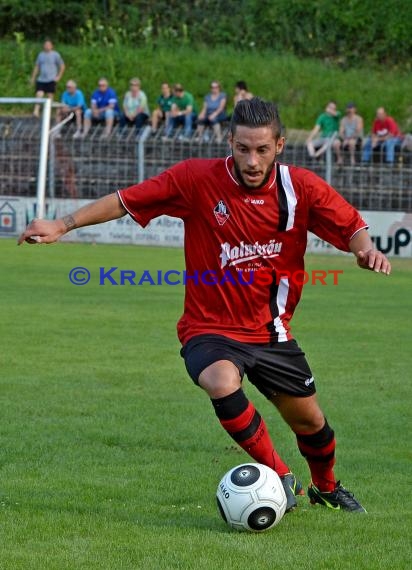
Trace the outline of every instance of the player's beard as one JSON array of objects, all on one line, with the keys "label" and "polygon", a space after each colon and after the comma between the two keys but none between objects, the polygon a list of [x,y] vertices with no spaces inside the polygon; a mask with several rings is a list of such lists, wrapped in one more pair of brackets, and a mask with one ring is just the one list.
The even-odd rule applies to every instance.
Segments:
[{"label": "player's beard", "polygon": [[233,155],[232,155],[235,174],[238,181],[241,185],[251,190],[258,190],[267,184],[268,180],[269,180],[274,167],[276,162],[276,155],[271,165],[267,169],[264,175],[262,182],[257,186],[247,184],[243,177],[241,170],[236,160]]}]

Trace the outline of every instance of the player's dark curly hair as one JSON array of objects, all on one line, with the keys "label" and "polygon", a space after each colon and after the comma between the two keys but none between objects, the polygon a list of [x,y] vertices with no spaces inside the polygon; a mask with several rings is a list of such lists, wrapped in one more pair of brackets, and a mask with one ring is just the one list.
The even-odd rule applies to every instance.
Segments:
[{"label": "player's dark curly hair", "polygon": [[268,126],[272,127],[275,139],[277,140],[282,134],[283,127],[279,115],[277,107],[274,103],[265,101],[258,97],[253,97],[252,99],[239,101],[236,105],[231,120],[230,129],[233,136],[238,125],[246,126],[252,128],[256,128],[264,126]]}]

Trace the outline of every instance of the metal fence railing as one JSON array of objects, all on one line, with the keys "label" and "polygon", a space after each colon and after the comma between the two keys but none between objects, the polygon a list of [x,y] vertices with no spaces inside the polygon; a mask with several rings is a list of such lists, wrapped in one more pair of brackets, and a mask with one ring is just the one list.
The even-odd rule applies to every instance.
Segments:
[{"label": "metal fence railing", "polygon": [[[97,198],[159,173],[176,162],[191,157],[225,157],[228,152],[227,142],[218,143],[209,132],[209,138],[200,141],[193,137],[187,141],[179,139],[180,131],[176,132],[171,140],[164,141],[162,130],[153,135],[147,129],[137,133],[134,128],[121,130],[116,125],[109,138],[102,138],[102,127],[94,127],[85,139],[73,139],[74,126],[63,127],[60,137],[51,136],[48,162],[47,195],[52,197],[79,198]],[[383,155],[377,153],[369,165],[362,165],[359,149],[355,165],[351,166],[345,155],[343,167],[338,167],[331,152],[316,160],[309,158],[303,139],[293,133],[287,134],[287,143],[281,159],[285,163],[294,164],[308,168],[325,178],[350,202],[360,209],[412,211],[412,151],[398,148],[393,166],[385,164]],[[0,117],[0,195],[35,196],[40,144],[40,128],[38,120],[28,117]]]}]

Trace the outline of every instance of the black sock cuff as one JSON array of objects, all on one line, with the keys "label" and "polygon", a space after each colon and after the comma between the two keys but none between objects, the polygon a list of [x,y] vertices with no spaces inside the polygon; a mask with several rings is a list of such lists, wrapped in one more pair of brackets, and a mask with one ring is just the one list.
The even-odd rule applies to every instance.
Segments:
[{"label": "black sock cuff", "polygon": [[222,420],[229,420],[239,416],[242,412],[246,410],[249,404],[249,401],[243,391],[241,387],[238,390],[227,396],[221,398],[215,399],[211,399],[212,405],[214,406],[215,412],[218,418]]},{"label": "black sock cuff", "polygon": [[329,425],[325,417],[325,423],[322,429],[317,432],[313,434],[298,434],[296,435],[298,442],[300,441],[308,446],[315,448],[321,448],[329,444],[334,438],[334,431]]}]

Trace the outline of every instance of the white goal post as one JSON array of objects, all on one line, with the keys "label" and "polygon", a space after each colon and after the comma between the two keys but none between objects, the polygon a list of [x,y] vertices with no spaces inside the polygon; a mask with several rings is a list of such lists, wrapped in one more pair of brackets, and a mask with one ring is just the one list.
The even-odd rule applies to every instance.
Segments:
[{"label": "white goal post", "polygon": [[39,105],[42,107],[41,120],[41,126],[40,147],[37,180],[36,203],[36,214],[37,218],[43,218],[45,211],[46,181],[47,177],[47,167],[49,143],[50,135],[56,130],[60,129],[63,124],[71,120],[74,114],[71,114],[63,121],[50,130],[52,102],[51,98],[44,98],[28,97],[24,98],[16,97],[0,97],[0,104],[22,104]]}]

